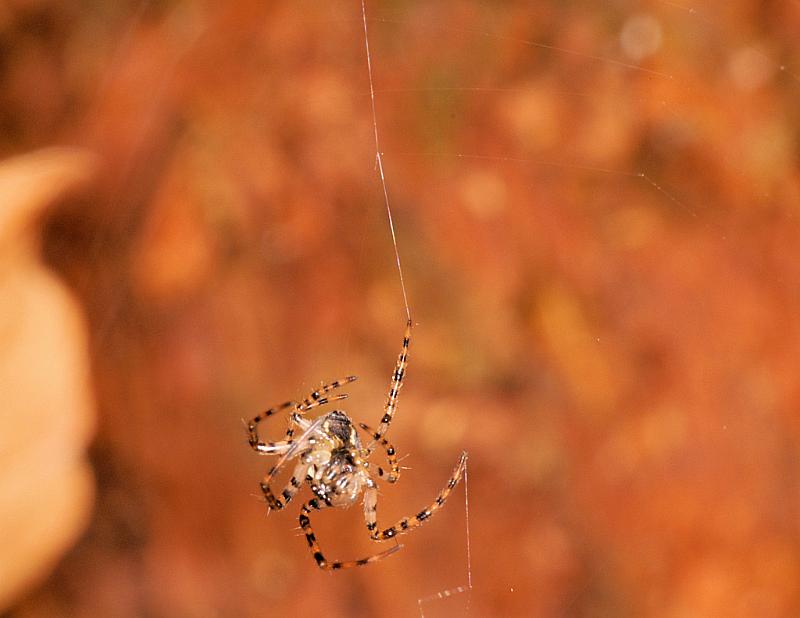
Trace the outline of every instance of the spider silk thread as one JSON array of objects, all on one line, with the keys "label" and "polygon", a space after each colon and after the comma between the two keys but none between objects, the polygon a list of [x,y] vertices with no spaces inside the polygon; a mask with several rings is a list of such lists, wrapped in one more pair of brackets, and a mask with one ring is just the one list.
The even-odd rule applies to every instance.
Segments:
[{"label": "spider silk thread", "polygon": [[377,117],[374,84],[366,12],[365,0],[361,0],[366,56],[369,80],[373,129],[376,152],[376,162],[381,182],[395,257],[396,264],[399,276],[407,319],[411,321],[411,315],[397,241],[383,165],[383,158],[380,146]]}]

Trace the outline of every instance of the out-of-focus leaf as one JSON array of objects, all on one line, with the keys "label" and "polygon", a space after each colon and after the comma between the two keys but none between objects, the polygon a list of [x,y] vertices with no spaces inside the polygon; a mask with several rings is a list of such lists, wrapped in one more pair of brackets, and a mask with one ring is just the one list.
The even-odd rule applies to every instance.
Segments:
[{"label": "out-of-focus leaf", "polygon": [[93,159],[80,150],[49,149],[0,163],[0,350],[0,392],[3,398],[0,413],[0,593],[0,608],[4,607],[25,588],[44,576],[85,525],[92,499],[93,481],[84,453],[93,426],[94,412],[89,387],[89,368],[85,327],[79,308],[61,283],[41,264],[36,253],[36,229],[45,208],[89,176]]}]

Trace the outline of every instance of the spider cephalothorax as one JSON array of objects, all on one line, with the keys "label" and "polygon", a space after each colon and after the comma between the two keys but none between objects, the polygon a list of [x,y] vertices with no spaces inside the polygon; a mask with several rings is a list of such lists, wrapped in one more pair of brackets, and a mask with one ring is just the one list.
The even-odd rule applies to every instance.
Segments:
[{"label": "spider cephalothorax", "polygon": [[[260,484],[270,509],[283,509],[306,481],[315,497],[302,506],[299,521],[318,566],[324,569],[339,569],[366,564],[380,559],[400,549],[399,545],[364,559],[345,562],[329,562],[321,552],[310,524],[309,513],[328,507],[346,507],[355,503],[363,492],[364,515],[371,538],[377,541],[390,539],[420,525],[444,504],[449,494],[462,477],[466,463],[466,452],[462,456],[449,481],[433,503],[415,515],[403,518],[391,527],[381,530],[377,527],[377,484],[371,473],[375,473],[378,479],[393,483],[399,479],[400,471],[395,450],[385,437],[397,407],[397,400],[406,370],[411,324],[408,320],[402,348],[392,379],[384,414],[376,431],[362,422],[357,426],[369,435],[372,441],[368,447],[363,447],[356,426],[345,412],[336,410],[312,420],[303,417],[312,408],[348,398],[345,393],[326,398],[327,393],[355,380],[352,376],[323,385],[301,403],[291,401],[270,409],[251,420],[248,425],[249,443],[258,453],[281,456]],[[279,442],[261,442],[258,433],[258,423],[282,410],[290,410],[289,425],[284,440]],[[271,490],[270,483],[282,467],[292,459],[297,460],[290,482],[277,498]],[[389,466],[388,471],[367,461],[377,444],[385,451]],[[297,428],[302,433],[295,438]]]}]

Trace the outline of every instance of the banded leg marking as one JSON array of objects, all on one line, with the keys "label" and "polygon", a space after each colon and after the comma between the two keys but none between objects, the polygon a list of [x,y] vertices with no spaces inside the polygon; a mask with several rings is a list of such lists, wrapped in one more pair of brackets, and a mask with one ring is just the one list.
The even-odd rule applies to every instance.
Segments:
[{"label": "banded leg marking", "polygon": [[[357,376],[348,376],[323,385],[319,389],[313,392],[301,403],[289,401],[268,410],[254,417],[247,425],[249,444],[256,451],[263,454],[283,454],[291,445],[295,430],[295,424],[300,424],[297,420],[309,410],[336,400],[346,399],[348,395],[344,394],[335,397],[327,398],[323,396],[330,391],[357,380]],[[258,424],[271,416],[289,408],[296,410],[290,417],[284,441],[276,442],[261,442],[258,433]]]},{"label": "banded leg marking", "polygon": [[410,342],[412,323],[411,318],[407,322],[402,346],[392,378],[384,414],[376,432],[379,437],[384,435],[388,430],[390,424],[396,411],[399,391],[402,386],[408,362],[408,351]]},{"label": "banded leg marking", "polygon": [[396,450],[388,440],[382,437],[371,427],[364,423],[359,423],[359,427],[365,431],[385,450],[390,467],[390,472],[388,473],[380,467],[376,466],[379,478],[393,484],[399,479],[400,473],[400,469],[396,454]]},{"label": "banded leg marking", "polygon": [[310,466],[306,463],[299,463],[295,468],[292,476],[286,487],[282,490],[280,498],[276,497],[272,492],[270,485],[271,480],[275,473],[274,466],[262,481],[260,486],[270,509],[281,510],[288,504],[300,488],[302,483],[305,479],[307,473]]},{"label": "banded leg marking", "polygon": [[362,559],[350,561],[328,561],[322,553],[312,528],[309,517],[311,510],[320,510],[326,506],[321,505],[317,499],[312,499],[301,508],[299,519],[300,525],[304,533],[310,550],[319,568],[326,570],[336,570],[365,565],[382,559],[400,550],[403,545],[397,545],[387,550]]},{"label": "banded leg marking", "polygon": [[393,538],[411,529],[419,526],[426,521],[438,510],[444,505],[449,495],[461,479],[465,468],[467,456],[466,452],[461,455],[460,460],[447,484],[440,492],[435,501],[415,515],[410,517],[404,517],[393,525],[381,531],[377,526],[377,489],[372,485],[365,490],[364,501],[364,512],[367,528],[372,539],[381,541]]},{"label": "banded leg marking", "polygon": [[294,401],[288,401],[278,406],[270,409],[256,416],[247,424],[248,440],[251,447],[258,452],[264,454],[279,454],[285,451],[291,443],[294,431],[294,419],[290,416],[287,430],[285,436],[285,440],[277,442],[261,442],[258,432],[258,427],[259,423],[273,415],[289,408],[297,409],[299,404]]},{"label": "banded leg marking", "polygon": [[300,404],[299,408],[306,411],[319,405],[323,405],[328,402],[347,398],[347,394],[325,399],[324,395],[330,391],[350,383],[357,380],[357,376],[348,376],[344,378],[335,380],[329,383],[323,383],[319,389],[313,392]]}]

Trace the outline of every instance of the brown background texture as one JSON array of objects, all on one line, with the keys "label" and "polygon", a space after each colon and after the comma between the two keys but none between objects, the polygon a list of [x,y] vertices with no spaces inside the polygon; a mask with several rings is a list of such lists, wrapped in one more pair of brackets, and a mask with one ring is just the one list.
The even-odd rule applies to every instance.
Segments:
[{"label": "brown background texture", "polygon": [[[740,0],[725,3],[388,0],[367,3],[382,151],[415,326],[408,375],[390,436],[408,468],[399,483],[381,490],[379,519],[387,524],[426,505],[445,482],[462,450],[468,450],[473,591],[424,605],[425,616],[790,617],[800,615],[800,2]],[[42,257],[76,297],[87,326],[97,423],[89,454],[97,484],[94,511],[84,533],[49,574],[6,608],[7,617],[419,616],[418,599],[468,582],[463,485],[430,523],[403,538],[403,551],[367,568],[331,574],[317,570],[296,525],[300,502],[268,517],[257,484],[272,462],[249,450],[241,421],[272,405],[305,396],[322,381],[357,373],[345,410],[356,419],[377,425],[406,319],[375,161],[360,1],[356,0],[129,1],[9,0],[0,5],[0,154],[5,158],[55,144],[84,147],[97,159],[92,181],[51,208],[41,231]],[[360,507],[316,515],[317,538],[331,558],[354,559],[383,548],[368,540]],[[276,440],[285,423],[269,425]]]}]

